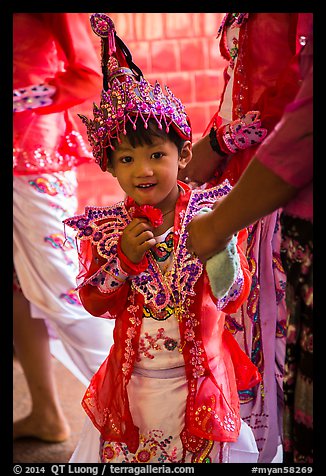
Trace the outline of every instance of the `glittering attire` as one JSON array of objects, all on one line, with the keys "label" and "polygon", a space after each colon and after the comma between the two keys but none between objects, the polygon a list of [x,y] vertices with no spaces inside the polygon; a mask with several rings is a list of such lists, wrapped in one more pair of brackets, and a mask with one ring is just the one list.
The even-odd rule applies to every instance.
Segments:
[{"label": "glittering attire", "polygon": [[[76,166],[90,161],[91,156],[75,126],[69,111],[72,106],[82,103],[97,92],[100,82],[97,57],[89,37],[87,16],[79,14],[57,13],[15,13],[13,20],[13,89],[46,83],[55,87],[56,91],[52,104],[36,109],[13,113],[13,174],[14,254],[14,289],[22,292],[29,302],[32,318],[45,318],[51,335],[60,339],[50,339],[51,351],[86,385],[105,357],[112,341],[112,327],[110,323],[95,319],[84,310],[75,291],[77,263],[74,240],[70,237],[65,238],[62,220],[76,212]],[[92,334],[88,331],[91,322]]]},{"label": "glittering attire", "polygon": [[158,463],[256,461],[258,452],[251,430],[240,418],[238,388],[246,389],[256,384],[260,379],[259,373],[228,331],[224,329],[224,313],[236,309],[246,297],[250,286],[250,277],[244,255],[237,244],[241,265],[237,276],[227,295],[217,301],[211,292],[207,274],[198,258],[189,254],[185,246],[186,236],[185,228],[191,219],[203,207],[211,206],[231,189],[227,182],[209,191],[191,191],[188,186],[179,182],[181,192],[176,205],[174,226],[156,239],[157,246],[147,254],[148,268],[138,274],[129,276],[123,269],[119,257],[119,238],[124,228],[131,220],[126,201],[111,207],[86,207],[85,214],[70,218],[64,223],[76,230],[80,245],[80,273],[78,277],[80,297],[83,304],[92,314],[115,319],[114,342],[108,357],[94,376],[82,400],[82,405],[88,416],[80,441],[70,462]]},{"label": "glittering attire", "polygon": [[[286,304],[285,299],[286,277],[281,258],[280,246],[281,240],[280,209],[249,226],[246,253],[252,277],[252,286],[247,300],[236,313],[227,315],[226,325],[258,368],[263,377],[262,382],[255,388],[240,392],[241,406],[241,416],[253,430],[260,453],[258,462],[265,463],[271,462],[275,456],[283,436],[283,381],[286,333]],[[299,88],[299,80],[297,51],[299,50],[298,33],[304,27],[305,19],[294,13],[242,14],[234,14],[228,13],[224,18],[219,31],[221,55],[229,61],[225,74],[225,84],[219,109],[214,119],[223,124],[231,121],[252,110],[260,112],[261,124],[270,133],[280,119],[287,104],[293,100]],[[256,145],[232,154],[229,161],[225,162],[208,185],[209,187],[228,179],[232,185],[236,183],[257,150]]]},{"label": "glittering attire", "polygon": [[305,44],[300,56],[302,83],[300,91],[293,102],[288,106],[285,113],[277,127],[258,152],[257,159],[286,182],[297,188],[298,192],[292,200],[287,203],[281,216],[282,235],[281,254],[287,277],[287,290],[286,294],[288,314],[287,327],[287,339],[284,384],[284,462],[289,464],[293,463],[313,463],[313,289],[313,39],[310,35],[305,38]]}]

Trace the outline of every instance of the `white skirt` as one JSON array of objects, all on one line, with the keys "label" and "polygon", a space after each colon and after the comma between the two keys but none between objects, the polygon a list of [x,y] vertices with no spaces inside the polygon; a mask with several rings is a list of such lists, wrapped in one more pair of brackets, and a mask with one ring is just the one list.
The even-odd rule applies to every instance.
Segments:
[{"label": "white skirt", "polygon": [[[140,443],[136,453],[130,453],[125,444],[102,440],[98,431],[93,425],[90,419],[86,418],[79,442],[70,460],[73,463],[167,463],[192,462],[193,453],[188,452],[184,453],[182,443],[179,435],[183,429],[188,387],[184,372],[184,366],[179,369],[153,371],[135,370],[128,385],[128,397],[130,404],[130,410],[135,424],[140,430]],[[198,461],[218,463],[256,463],[259,454],[252,430],[246,423],[242,421],[239,439],[233,443],[228,443],[208,442],[201,452],[196,454]]]},{"label": "white skirt", "polygon": [[[241,421],[241,428],[238,440],[233,443],[228,443],[224,453],[224,459],[223,463],[256,463],[258,459],[259,454],[252,430],[244,421]],[[86,416],[79,441],[68,463],[100,463],[100,433],[92,423],[90,419]]]},{"label": "white skirt", "polygon": [[33,175],[14,177],[13,186],[14,252],[14,266],[22,292],[29,302],[32,317],[45,319],[52,338],[50,342],[51,350],[55,357],[68,367],[80,381],[86,385],[106,357],[113,342],[112,334],[114,325],[113,321],[91,316],[83,307],[75,290],[78,271],[78,258],[74,235],[64,235],[63,219],[75,214],[77,209],[76,192],[76,171],[68,171],[58,173]]}]

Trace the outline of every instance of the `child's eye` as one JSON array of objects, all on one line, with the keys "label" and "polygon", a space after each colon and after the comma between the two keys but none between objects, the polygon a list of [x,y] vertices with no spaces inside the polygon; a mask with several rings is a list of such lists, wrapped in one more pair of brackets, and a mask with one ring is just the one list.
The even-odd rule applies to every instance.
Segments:
[{"label": "child's eye", "polygon": [[151,157],[151,158],[156,159],[160,159],[163,155],[164,154],[160,152],[156,152],[152,154]]},{"label": "child's eye", "polygon": [[132,161],[132,157],[128,156],[124,156],[126,157],[121,157],[120,160],[121,163],[131,163]]}]

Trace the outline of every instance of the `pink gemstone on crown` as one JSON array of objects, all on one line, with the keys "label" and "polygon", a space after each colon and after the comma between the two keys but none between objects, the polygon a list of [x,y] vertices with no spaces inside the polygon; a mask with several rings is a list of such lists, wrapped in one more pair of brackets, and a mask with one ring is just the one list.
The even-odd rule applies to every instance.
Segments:
[{"label": "pink gemstone on crown", "polygon": [[107,31],[108,27],[107,23],[102,20],[97,22],[97,27],[101,32],[103,32]]},{"label": "pink gemstone on crown", "polygon": [[97,133],[98,137],[102,138],[106,135],[107,131],[104,127],[102,127],[98,129]]}]

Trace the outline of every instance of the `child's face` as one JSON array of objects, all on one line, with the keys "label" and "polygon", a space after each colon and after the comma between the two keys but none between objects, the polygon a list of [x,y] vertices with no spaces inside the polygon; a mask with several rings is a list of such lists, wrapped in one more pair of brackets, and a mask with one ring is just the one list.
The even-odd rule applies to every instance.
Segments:
[{"label": "child's face", "polygon": [[133,148],[126,136],[122,136],[120,145],[112,152],[110,172],[117,178],[120,185],[126,194],[134,199],[138,205],[148,204],[159,207],[164,212],[168,209],[174,207],[178,194],[177,180],[178,170],[185,167],[191,158],[191,143],[187,140],[179,156],[177,147],[171,140],[154,137],[152,145],[142,144]]}]

